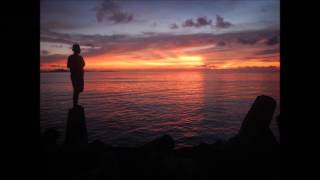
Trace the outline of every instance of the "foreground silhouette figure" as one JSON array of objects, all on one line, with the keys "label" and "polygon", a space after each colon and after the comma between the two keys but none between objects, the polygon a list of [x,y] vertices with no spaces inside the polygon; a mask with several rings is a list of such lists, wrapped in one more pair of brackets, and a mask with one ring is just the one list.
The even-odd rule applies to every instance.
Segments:
[{"label": "foreground silhouette figure", "polygon": [[82,56],[79,55],[81,51],[79,44],[74,44],[72,48],[74,54],[69,56],[68,59],[67,66],[70,70],[73,89],[73,106],[78,105],[78,100],[80,92],[83,92],[84,86],[84,70],[85,62]]}]

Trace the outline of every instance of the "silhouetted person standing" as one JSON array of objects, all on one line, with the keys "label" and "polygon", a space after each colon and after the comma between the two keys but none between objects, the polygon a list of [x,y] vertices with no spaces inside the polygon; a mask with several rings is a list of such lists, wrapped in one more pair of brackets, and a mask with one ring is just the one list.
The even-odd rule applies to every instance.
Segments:
[{"label": "silhouetted person standing", "polygon": [[72,48],[74,54],[69,56],[68,58],[67,67],[70,68],[72,84],[73,88],[73,106],[78,105],[78,100],[80,92],[82,92],[84,88],[84,69],[85,63],[82,56],[79,55],[81,50],[79,44],[74,44]]}]

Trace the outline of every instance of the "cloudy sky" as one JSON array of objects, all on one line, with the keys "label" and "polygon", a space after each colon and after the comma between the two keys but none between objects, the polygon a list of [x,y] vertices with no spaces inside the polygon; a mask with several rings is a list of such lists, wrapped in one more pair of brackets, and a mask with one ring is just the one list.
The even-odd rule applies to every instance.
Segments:
[{"label": "cloudy sky", "polygon": [[41,69],[49,69],[66,68],[66,58],[72,53],[71,49],[72,43],[79,43],[82,49],[82,54],[87,64],[86,69],[99,70],[154,69],[218,69],[261,68],[279,67],[279,45],[280,41],[279,32],[280,17],[279,0],[165,0],[119,0],[115,1],[107,0],[41,0],[40,45]]}]

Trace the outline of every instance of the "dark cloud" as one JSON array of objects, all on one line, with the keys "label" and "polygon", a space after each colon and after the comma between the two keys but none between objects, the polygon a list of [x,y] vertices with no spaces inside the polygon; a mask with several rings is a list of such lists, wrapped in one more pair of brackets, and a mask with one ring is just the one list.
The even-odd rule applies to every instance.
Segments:
[{"label": "dark cloud", "polygon": [[70,29],[81,28],[82,26],[82,25],[74,23],[75,22],[70,22],[58,21],[54,20],[56,21],[48,21],[42,20],[40,23],[40,28],[43,29]]},{"label": "dark cloud", "polygon": [[114,22],[115,23],[124,23],[129,22],[133,20],[133,15],[131,14],[129,14],[121,12],[117,12],[113,14],[108,18],[109,20]]},{"label": "dark cloud", "polygon": [[275,45],[279,43],[279,33],[270,33],[272,34],[264,33],[258,33],[260,34],[255,34],[250,36],[244,37],[239,37],[237,40],[238,43],[245,45],[254,45],[258,43],[264,44],[270,46]]},{"label": "dark cloud", "polygon": [[49,53],[49,51],[45,50],[41,50],[40,53],[42,55],[48,55]]},{"label": "dark cloud", "polygon": [[40,36],[40,41],[43,42],[61,43],[66,44],[70,44],[70,45],[76,42],[82,44],[89,44],[94,46],[98,46],[107,42],[122,40],[127,38],[129,36],[119,34],[111,35],[90,35],[76,34],[72,34],[60,33],[46,30],[42,30]]},{"label": "dark cloud", "polygon": [[98,22],[109,21],[116,23],[127,23],[132,21],[134,16],[133,15],[122,11],[118,4],[117,4],[113,1],[109,0],[105,0],[95,8],[96,12],[96,18]]},{"label": "dark cloud", "polygon": [[227,44],[223,41],[219,41],[216,45],[219,47],[222,47],[226,45]]},{"label": "dark cloud", "polygon": [[82,45],[87,46],[91,48],[97,47],[96,46],[90,43],[86,43]]},{"label": "dark cloud", "polygon": [[63,45],[61,44],[52,44],[49,46],[56,48],[63,48]]},{"label": "dark cloud", "polygon": [[236,41],[239,41],[237,42],[245,45],[253,45],[257,43],[260,39],[258,38],[252,38],[248,39],[240,38]]},{"label": "dark cloud", "polygon": [[198,27],[203,26],[211,25],[212,24],[212,20],[208,19],[206,18],[208,17],[198,17],[197,20],[197,25]]},{"label": "dark cloud", "polygon": [[141,33],[145,36],[153,36],[158,34],[154,32],[153,32],[143,32]]},{"label": "dark cloud", "polygon": [[216,15],[216,27],[219,28],[228,28],[232,26],[233,24],[224,20],[224,18],[218,15]]},{"label": "dark cloud", "polygon": [[268,49],[259,51],[254,54],[256,55],[269,55],[278,54],[279,53],[279,49],[277,48],[273,49]]},{"label": "dark cloud", "polygon": [[115,12],[119,11],[119,7],[113,2],[108,0],[103,0],[105,1],[101,1],[103,2],[97,6],[95,10],[96,10],[96,17],[98,22],[102,22],[105,18],[105,16],[109,16],[113,14]]},{"label": "dark cloud", "polygon": [[[279,33],[279,31],[254,31],[231,33],[227,33],[215,35],[211,33],[194,34],[184,35],[160,34],[153,32],[146,32],[141,36],[113,35],[91,35],[69,34],[60,33],[49,31],[41,32],[41,42],[65,43],[71,46],[75,42],[79,43],[82,46],[89,46],[83,54],[85,56],[94,56],[107,53],[108,54],[120,55],[130,53],[134,53],[138,51],[151,50],[157,50],[164,51],[170,49],[175,50],[205,46],[209,46],[215,44],[220,47],[225,46],[230,43],[237,42],[238,39],[242,39],[242,44],[255,43],[262,39],[267,39],[268,37],[272,37]],[[196,50],[204,53],[211,53],[212,49],[204,49],[202,50]],[[51,60],[54,58],[62,58],[59,56],[48,56],[42,58],[47,58]],[[220,49],[214,49],[216,51]]]},{"label": "dark cloud", "polygon": [[207,69],[214,69],[218,67],[217,65],[213,64],[202,64],[204,65],[200,65],[199,67],[203,67]]},{"label": "dark cloud", "polygon": [[272,46],[273,45],[275,45],[279,43],[279,40],[278,36],[274,36],[272,37],[268,39],[267,38],[266,45]]},{"label": "dark cloud", "polygon": [[58,43],[71,44],[74,42],[70,40],[65,38],[53,37],[41,36],[40,40],[41,42],[45,42]]},{"label": "dark cloud", "polygon": [[175,23],[174,23],[170,25],[170,29],[178,29],[179,28],[177,24]]},{"label": "dark cloud", "polygon": [[155,22],[154,21],[151,25],[151,27],[155,28],[156,26],[157,28],[157,23]]},{"label": "dark cloud", "polygon": [[280,60],[279,59],[280,55],[279,54],[275,54],[273,55],[265,56],[261,58],[260,56],[259,58],[262,63],[263,62],[279,62]]},{"label": "dark cloud", "polygon": [[54,54],[50,55],[41,55],[40,58],[41,61],[44,62],[48,63],[53,62],[61,61],[66,60],[68,56],[66,55],[57,54]]},{"label": "dark cloud", "polygon": [[195,22],[191,19],[189,19],[185,21],[182,26],[185,27],[191,27],[195,26]]},{"label": "dark cloud", "polygon": [[203,16],[205,17],[198,17],[195,21],[192,19],[188,19],[181,25],[184,27],[202,27],[210,25],[212,25],[212,20],[208,19],[206,18],[208,17]]}]

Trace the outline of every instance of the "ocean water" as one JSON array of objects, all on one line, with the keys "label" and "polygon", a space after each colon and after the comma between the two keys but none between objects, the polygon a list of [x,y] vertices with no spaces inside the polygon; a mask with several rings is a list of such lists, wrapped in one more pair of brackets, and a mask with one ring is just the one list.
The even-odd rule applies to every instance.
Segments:
[{"label": "ocean water", "polygon": [[[241,123],[257,96],[264,94],[272,97],[278,102],[274,118],[280,111],[280,80],[279,73],[220,73],[201,70],[197,71],[140,72],[85,72],[85,90],[80,96],[79,103],[84,107],[89,141],[97,139],[115,146],[137,146],[165,134],[171,135],[177,143],[177,147],[196,145],[201,142],[212,143],[218,140],[225,140],[236,134],[240,128]],[[65,133],[68,110],[72,107],[72,87],[69,73],[41,73],[40,102],[40,123],[41,131],[54,126],[61,135],[59,141],[63,141]],[[275,118],[271,125],[273,133],[278,136]]]}]

